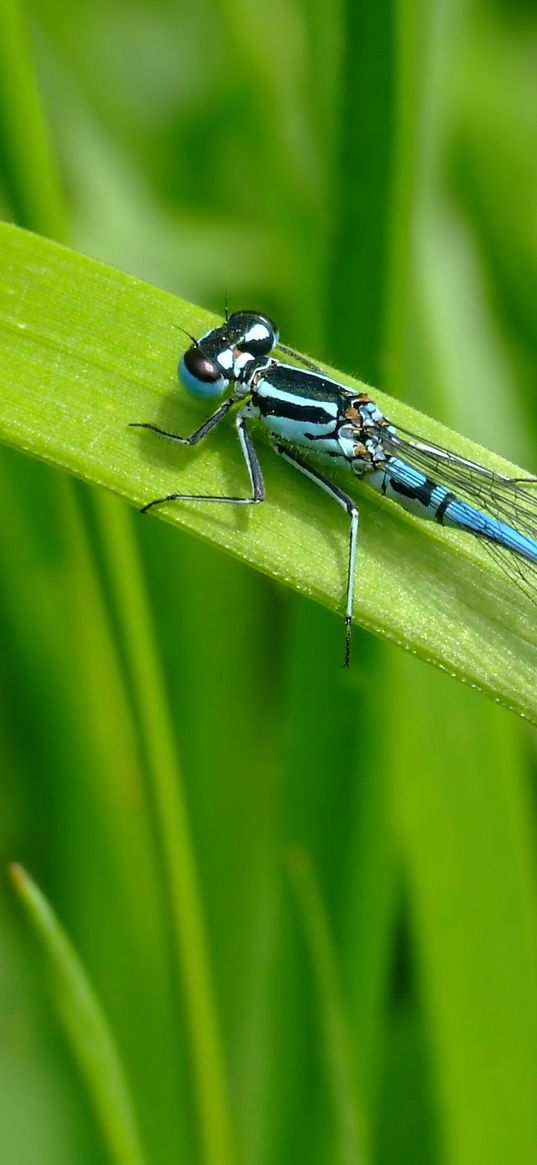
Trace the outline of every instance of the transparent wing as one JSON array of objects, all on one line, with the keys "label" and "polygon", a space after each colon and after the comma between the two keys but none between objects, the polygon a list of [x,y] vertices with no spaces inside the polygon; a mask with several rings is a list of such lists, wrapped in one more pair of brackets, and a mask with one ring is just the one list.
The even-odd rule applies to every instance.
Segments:
[{"label": "transparent wing", "polygon": [[[383,431],[382,440],[386,451],[402,458],[411,465],[451,491],[463,500],[485,513],[505,523],[535,541],[537,546],[537,477],[511,478],[497,473],[424,439],[398,425],[393,433]],[[513,552],[476,534],[485,549],[508,576],[532,601],[537,602],[537,566]]]}]

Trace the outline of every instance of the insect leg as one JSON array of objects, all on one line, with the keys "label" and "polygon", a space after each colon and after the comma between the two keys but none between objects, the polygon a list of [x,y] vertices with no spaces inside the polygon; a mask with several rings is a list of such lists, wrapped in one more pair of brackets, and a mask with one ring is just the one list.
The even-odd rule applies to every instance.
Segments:
[{"label": "insect leg", "polygon": [[[250,432],[247,426],[244,416],[239,412],[236,417],[235,424],[245,462],[249,475],[252,493],[250,497],[201,495],[186,495],[175,493],[149,502],[141,509],[141,513],[145,513],[151,508],[174,500],[220,502],[246,505],[261,503],[265,498],[265,488],[261,469]],[[213,420],[217,414],[208,420],[213,422],[213,426],[219,422]],[[201,439],[196,433],[191,436]],[[190,437],[188,443],[194,443]],[[222,412],[223,405],[217,412]]]},{"label": "insect leg", "polygon": [[351,651],[353,606],[358,536],[359,512],[354,500],[336,485],[322,474],[300,458],[293,448],[275,442],[274,447],[276,452],[306,476],[316,483],[338,503],[346,512],[350,519],[348,561],[345,619],[345,649],[344,666],[348,667],[350,663]]},{"label": "insect leg", "polygon": [[226,415],[230,408],[236,403],[238,398],[231,396],[224,401],[222,405],[191,434],[185,437],[169,432],[149,423],[130,423],[128,427],[136,427],[145,429],[156,433],[176,442],[183,444],[195,445],[200,441],[220,423]]}]

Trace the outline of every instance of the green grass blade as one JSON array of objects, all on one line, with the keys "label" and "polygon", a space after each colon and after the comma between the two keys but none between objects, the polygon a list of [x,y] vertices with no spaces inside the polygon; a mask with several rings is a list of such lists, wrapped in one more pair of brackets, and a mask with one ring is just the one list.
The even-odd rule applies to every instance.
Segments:
[{"label": "green grass blade", "polygon": [[143,1165],[144,1159],[135,1118],[120,1058],[106,1019],[80,961],[47,901],[26,872],[18,865],[12,865],[11,875],[14,886],[47,958],[57,1005],[68,1039],[86,1082],[88,1093],[107,1145],[110,1160],[118,1165]]},{"label": "green grass blade", "polygon": [[11,198],[12,208],[21,223],[60,239],[64,238],[66,231],[66,213],[51,140],[34,68],[24,9],[19,0],[0,0],[0,125],[4,148],[6,184]]},{"label": "green grass blade", "polygon": [[[537,1154],[537,1110],[534,1100],[537,1087],[537,917],[532,792],[518,745],[518,724],[470,694],[450,684],[439,674],[427,676],[415,661],[398,654],[393,656],[393,682],[402,699],[388,702],[381,694],[381,707],[390,721],[391,770],[394,780],[394,818],[411,913],[419,989],[427,1017],[428,1049],[447,1162],[451,1165],[499,1164],[507,1159],[531,1165]],[[421,714],[419,734],[415,729],[416,706]]]},{"label": "green grass blade", "polygon": [[[337,124],[338,148],[332,172],[335,228],[333,239],[333,252],[325,304],[332,354],[345,366],[354,367],[357,360],[363,375],[374,383],[386,370],[384,334],[388,271],[389,217],[392,197],[395,120],[399,111],[394,89],[393,31],[394,5],[388,0],[382,0],[371,6],[346,2],[342,58],[339,72],[341,85],[339,118]],[[367,117],[355,117],[355,110],[367,109]]]},{"label": "green grass blade", "polygon": [[316,987],[318,1013],[322,1039],[327,1081],[331,1092],[334,1115],[336,1145],[333,1160],[345,1165],[364,1165],[369,1158],[365,1147],[365,1120],[363,1106],[360,1101],[353,1051],[356,1042],[345,1010],[340,986],[336,955],[314,870],[305,851],[296,848],[288,856],[288,869],[306,941]]},{"label": "green grass blade", "polygon": [[162,675],[158,661],[136,545],[125,508],[104,495],[97,506],[100,531],[121,626],[142,740],[147,760],[150,786],[163,861],[177,969],[183,986],[191,1038],[195,1090],[200,1122],[200,1132],[206,1165],[230,1165],[235,1157],[221,1042],[193,845]]},{"label": "green grass blade", "polygon": [[[239,492],[246,487],[246,475],[232,428],[224,427],[197,452],[185,452],[152,436],[127,428],[131,420],[149,420],[183,433],[190,431],[204,415],[177,390],[175,364],[185,341],[177,325],[195,333],[207,326],[208,317],[171,296],[101,264],[4,224],[0,229],[3,276],[0,292],[1,383],[0,434],[4,440],[140,503],[178,488],[185,492]],[[537,700],[534,679],[537,639],[533,607],[471,539],[407,517],[395,507],[357,485],[362,518],[356,621],[441,667],[530,718],[537,721]],[[163,515],[334,609],[341,609],[347,532],[330,499],[262,451],[269,501],[255,513],[239,514],[209,506],[175,505]],[[521,472],[379,392],[378,401],[396,422],[503,472]]]}]

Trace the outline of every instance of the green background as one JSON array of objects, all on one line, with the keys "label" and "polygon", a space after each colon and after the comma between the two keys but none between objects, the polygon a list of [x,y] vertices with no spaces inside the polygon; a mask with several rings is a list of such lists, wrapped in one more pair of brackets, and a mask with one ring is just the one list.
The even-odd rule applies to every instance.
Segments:
[{"label": "green background", "polygon": [[[2,854],[23,864],[49,899],[75,945],[110,1024],[140,1130],[140,1153],[113,1138],[83,1053],[92,1043],[65,1016],[72,988],[36,941],[6,875],[1,899],[0,1134],[2,1160],[19,1165],[138,1161],[238,1165],[533,1162],[537,1159],[537,915],[534,808],[535,730],[397,648],[356,631],[352,672],[340,671],[342,620],[161,522],[139,520],[127,508],[7,449],[0,462],[0,754]],[[284,339],[429,412],[522,465],[537,466],[535,396],[537,268],[537,10],[532,3],[297,2],[240,0],[77,4],[0,0],[0,209],[3,217],[60,240],[222,314],[226,289],[231,307],[259,307],[277,318]]]}]

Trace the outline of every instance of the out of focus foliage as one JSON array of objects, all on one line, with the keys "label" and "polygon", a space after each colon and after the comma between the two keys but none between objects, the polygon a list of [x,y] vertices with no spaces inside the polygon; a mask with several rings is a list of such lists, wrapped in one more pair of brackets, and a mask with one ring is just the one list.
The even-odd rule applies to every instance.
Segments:
[{"label": "out of focus foliage", "polygon": [[[136,524],[143,564],[140,573],[130,516],[36,463],[1,453],[0,716],[2,853],[26,866],[53,904],[86,970],[112,1031],[141,1131],[146,1161],[250,1165],[361,1163],[411,1165],[533,1165],[537,1155],[537,906],[534,802],[535,734],[504,712],[402,653],[359,634],[351,676],[339,672],[340,621],[156,521]],[[257,306],[277,318],[285,341],[316,353],[406,399],[529,468],[537,468],[535,381],[537,338],[537,11],[533,3],[348,3],[242,0],[65,5],[61,0],[0,0],[0,209],[4,217],[63,240],[210,308]],[[0,1127],[5,1160],[20,1165],[118,1161],[96,1118],[95,1088],[79,1070],[49,1001],[44,963],[5,878],[2,899]]]}]

